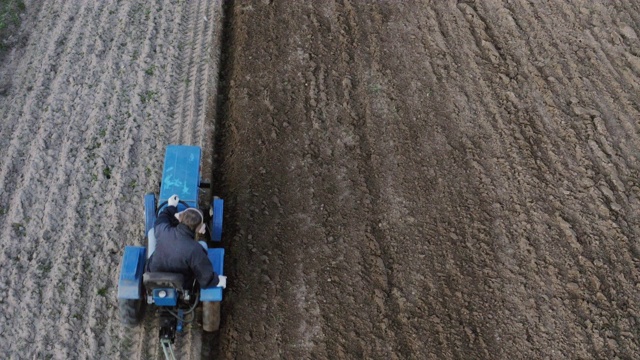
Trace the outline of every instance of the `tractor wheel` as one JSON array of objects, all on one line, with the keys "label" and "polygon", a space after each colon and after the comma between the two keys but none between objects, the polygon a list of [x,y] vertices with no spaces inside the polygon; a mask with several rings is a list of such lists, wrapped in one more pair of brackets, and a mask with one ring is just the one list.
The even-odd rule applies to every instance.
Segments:
[{"label": "tractor wheel", "polygon": [[120,317],[122,324],[129,326],[134,326],[138,324],[142,318],[143,309],[142,306],[142,300],[137,299],[118,299]]},{"label": "tractor wheel", "polygon": [[220,302],[203,302],[203,330],[207,332],[214,332],[219,330],[221,313]]}]

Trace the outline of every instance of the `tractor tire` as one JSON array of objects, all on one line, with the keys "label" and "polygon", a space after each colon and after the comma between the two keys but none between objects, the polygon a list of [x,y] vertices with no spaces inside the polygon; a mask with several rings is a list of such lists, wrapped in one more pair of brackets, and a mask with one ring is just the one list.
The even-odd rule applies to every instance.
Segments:
[{"label": "tractor tire", "polygon": [[121,322],[123,325],[130,326],[135,326],[139,324],[142,318],[143,312],[142,300],[128,299],[118,299],[119,310]]},{"label": "tractor tire", "polygon": [[214,332],[219,330],[220,324],[221,311],[220,302],[203,302],[203,330],[207,332]]}]

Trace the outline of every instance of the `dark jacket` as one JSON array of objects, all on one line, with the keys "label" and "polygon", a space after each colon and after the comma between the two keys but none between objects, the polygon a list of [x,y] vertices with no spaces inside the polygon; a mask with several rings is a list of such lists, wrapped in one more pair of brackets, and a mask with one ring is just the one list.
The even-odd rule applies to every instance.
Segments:
[{"label": "dark jacket", "polygon": [[166,206],[158,216],[154,225],[154,231],[157,241],[155,250],[148,262],[147,270],[153,272],[165,272],[180,273],[185,275],[185,286],[189,287],[195,277],[201,288],[215,287],[219,281],[218,275],[214,273],[212,264],[207,255],[207,251],[195,239],[195,233],[187,226],[181,223],[174,217],[178,209],[174,206]]}]

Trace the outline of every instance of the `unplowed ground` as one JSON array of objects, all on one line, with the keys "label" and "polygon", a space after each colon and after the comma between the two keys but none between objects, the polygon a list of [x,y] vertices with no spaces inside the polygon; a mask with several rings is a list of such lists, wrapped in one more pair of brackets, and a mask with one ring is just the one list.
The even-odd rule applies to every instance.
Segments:
[{"label": "unplowed ground", "polygon": [[[126,245],[144,245],[143,197],[146,192],[157,191],[162,169],[165,146],[171,143],[199,145],[205,149],[204,168],[210,167],[212,155],[212,122],[207,120],[207,109],[217,86],[221,6],[221,1],[92,1],[27,1],[23,27],[25,44],[8,53],[0,73],[2,85],[8,90],[0,98],[0,199],[0,264],[0,358],[23,359],[150,359],[162,354],[157,340],[158,324],[150,320],[132,330],[122,327],[118,318],[116,293],[122,251]],[[201,359],[202,336],[197,327],[189,327],[179,341],[177,357]],[[203,180],[210,181],[205,170]]]},{"label": "unplowed ground", "polygon": [[214,185],[226,197],[225,242],[228,279],[221,332],[208,336],[192,325],[176,342],[179,358],[272,359],[499,359],[640,358],[639,180],[640,164],[640,6],[632,1],[333,1],[234,1],[226,3],[221,85],[217,80],[222,3],[213,1],[62,1],[28,2],[23,30],[29,39],[6,57],[0,73],[5,92],[0,95],[0,244],[0,353],[11,358],[158,358],[157,325],[151,319],[131,331],[118,325],[115,287],[123,246],[143,244],[142,195],[157,188],[165,145],[172,143],[200,144],[205,150],[205,170],[218,163]]}]

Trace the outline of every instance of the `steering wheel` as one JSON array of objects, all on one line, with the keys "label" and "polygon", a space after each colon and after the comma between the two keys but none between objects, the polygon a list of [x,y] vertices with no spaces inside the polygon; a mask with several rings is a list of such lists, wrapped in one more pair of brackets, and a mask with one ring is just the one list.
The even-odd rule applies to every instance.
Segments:
[{"label": "steering wheel", "polygon": [[[163,201],[157,208],[156,215],[159,215],[160,211],[165,207],[168,205],[168,201]],[[181,200],[179,200],[179,204],[183,205],[185,209],[191,208],[190,207],[185,201]]]}]

